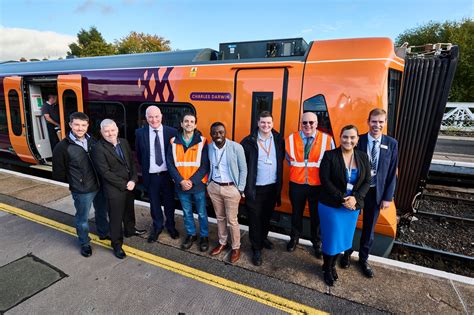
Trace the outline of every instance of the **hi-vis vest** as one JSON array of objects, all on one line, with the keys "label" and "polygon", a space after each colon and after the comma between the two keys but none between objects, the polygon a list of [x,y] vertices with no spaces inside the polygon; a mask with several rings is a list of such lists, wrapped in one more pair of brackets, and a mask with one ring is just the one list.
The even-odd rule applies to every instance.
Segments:
[{"label": "hi-vis vest", "polygon": [[[201,136],[201,142],[190,147],[184,152],[184,145],[177,145],[174,141],[175,137],[171,138],[170,142],[172,147],[172,152],[175,166],[182,177],[187,180],[190,179],[199,168],[201,164],[201,158],[204,145],[206,145],[206,138]],[[208,175],[206,174],[202,180],[203,184],[207,183]]]},{"label": "hi-vis vest", "polygon": [[327,150],[331,150],[332,137],[329,135],[318,130],[310,151],[307,160],[304,159],[304,150],[305,144],[298,131],[292,134],[286,139],[286,152],[290,159],[290,175],[289,179],[290,181],[298,184],[321,185],[319,174],[319,167],[325,151]]}]

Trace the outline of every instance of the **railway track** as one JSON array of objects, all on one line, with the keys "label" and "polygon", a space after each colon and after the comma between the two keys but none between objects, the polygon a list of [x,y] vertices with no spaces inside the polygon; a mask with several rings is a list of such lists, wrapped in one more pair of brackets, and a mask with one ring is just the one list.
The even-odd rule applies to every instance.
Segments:
[{"label": "railway track", "polygon": [[426,267],[454,273],[472,277],[474,277],[474,257],[445,251],[423,246],[395,241],[392,250],[390,257],[397,260],[412,263]]}]

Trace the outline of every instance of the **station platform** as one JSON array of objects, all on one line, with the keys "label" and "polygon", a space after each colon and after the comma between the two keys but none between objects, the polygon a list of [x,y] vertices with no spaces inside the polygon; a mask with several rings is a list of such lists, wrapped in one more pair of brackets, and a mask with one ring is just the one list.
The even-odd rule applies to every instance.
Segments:
[{"label": "station platform", "polygon": [[[352,267],[346,270],[338,269],[339,279],[331,290],[323,282],[321,269],[322,261],[313,256],[309,242],[302,240],[294,253],[286,252],[287,236],[274,233],[269,234],[276,248],[263,251],[263,266],[257,267],[251,263],[251,250],[246,226],[242,226],[242,258],[235,264],[229,264],[230,249],[216,258],[200,252],[195,244],[189,251],[180,250],[180,245],[185,233],[180,212],[176,214],[177,229],[181,232],[181,239],[173,240],[165,233],[161,234],[157,243],[148,244],[145,237],[126,238],[124,249],[128,257],[122,261],[113,256],[109,241],[100,241],[95,234],[94,224],[91,216],[92,257],[85,258],[80,255],[75,235],[72,199],[65,184],[0,169],[0,313],[12,314],[89,313],[199,313],[222,313],[267,314],[290,313],[294,314],[343,313],[413,313],[474,314],[474,279],[378,257],[369,257],[376,276],[372,279],[365,278],[357,268],[355,252]],[[150,230],[151,222],[148,204],[136,201],[137,228]],[[216,222],[210,218],[210,235],[211,249],[217,242]]]}]

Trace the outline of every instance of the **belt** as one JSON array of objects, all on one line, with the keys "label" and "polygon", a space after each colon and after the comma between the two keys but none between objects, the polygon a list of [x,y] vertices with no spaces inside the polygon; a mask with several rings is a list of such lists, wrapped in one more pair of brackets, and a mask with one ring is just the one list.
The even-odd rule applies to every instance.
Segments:
[{"label": "belt", "polygon": [[215,182],[214,180],[215,183],[221,186],[232,186],[235,184],[232,182],[225,182],[227,183]]},{"label": "belt", "polygon": [[162,171],[164,172],[150,173],[150,175],[154,175],[159,176],[164,175],[168,173],[168,171]]}]

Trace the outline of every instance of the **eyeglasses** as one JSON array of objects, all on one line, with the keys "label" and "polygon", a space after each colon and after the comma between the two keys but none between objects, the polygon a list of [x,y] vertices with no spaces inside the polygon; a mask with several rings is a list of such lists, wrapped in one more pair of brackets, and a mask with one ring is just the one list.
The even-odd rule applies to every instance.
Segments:
[{"label": "eyeglasses", "polygon": [[313,121],[302,121],[302,124],[305,125],[309,124],[310,125],[312,126],[317,122]]}]

